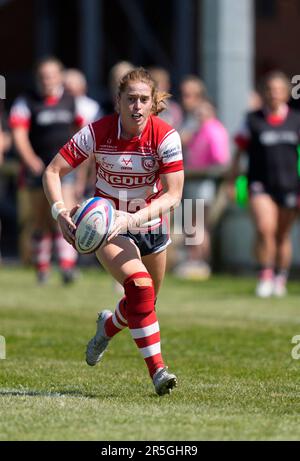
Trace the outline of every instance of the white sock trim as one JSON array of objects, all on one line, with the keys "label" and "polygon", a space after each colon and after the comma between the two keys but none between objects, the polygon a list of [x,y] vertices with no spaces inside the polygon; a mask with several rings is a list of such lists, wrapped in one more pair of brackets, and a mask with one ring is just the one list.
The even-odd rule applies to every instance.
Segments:
[{"label": "white sock trim", "polygon": [[131,334],[134,339],[138,339],[150,336],[160,331],[158,321],[156,321],[156,322],[146,327],[135,329],[131,329]]},{"label": "white sock trim", "polygon": [[114,313],[112,317],[112,321],[115,326],[119,329],[121,330],[125,328],[125,326],[120,324],[117,319],[115,313]]},{"label": "white sock trim", "polygon": [[119,308],[120,303],[120,301],[117,305],[115,310],[117,314],[121,321],[127,325],[128,325],[128,324],[127,320],[123,317],[120,311],[120,306]]},{"label": "white sock trim", "polygon": [[142,348],[140,348],[140,351],[143,357],[146,358],[156,355],[161,353],[161,346],[160,342],[159,342],[152,345]]}]

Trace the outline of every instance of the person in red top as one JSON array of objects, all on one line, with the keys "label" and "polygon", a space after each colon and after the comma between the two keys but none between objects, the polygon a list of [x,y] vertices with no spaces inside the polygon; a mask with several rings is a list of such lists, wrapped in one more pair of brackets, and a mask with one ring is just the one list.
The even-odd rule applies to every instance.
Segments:
[{"label": "person in red top", "polygon": [[[14,102],[11,109],[9,122],[12,129],[14,143],[24,165],[23,174],[23,180],[30,194],[30,199],[32,219],[31,227],[33,231],[33,249],[38,282],[42,284],[47,282],[50,270],[52,250],[53,243],[56,248],[63,282],[68,284],[74,280],[74,268],[76,263],[77,255],[73,248],[63,238],[51,216],[42,186],[42,175],[45,168],[56,154],[60,146],[68,140],[75,130],[82,126],[80,117],[76,110],[74,97],[63,90],[63,65],[56,57],[49,57],[41,60],[36,66],[36,88],[18,97]],[[69,206],[74,206],[77,201],[74,187],[75,179],[74,175],[70,175],[64,179],[63,188],[64,197]]]},{"label": "person in red top", "polygon": [[298,156],[297,147],[300,141],[300,114],[296,111],[289,108],[287,104],[290,94],[290,85],[289,80],[282,72],[274,71],[265,77],[262,88],[263,107],[258,110],[248,113],[242,129],[235,138],[238,148],[238,152],[233,164],[230,176],[232,181],[237,176],[240,156],[245,150],[248,154],[248,169],[247,173],[250,201],[250,206],[256,229],[256,256],[260,266],[259,277],[256,289],[256,295],[260,297],[268,297],[272,295],[280,297],[286,295],[286,285],[288,272],[291,260],[291,250],[290,231],[293,223],[298,213],[300,186],[298,170]]},{"label": "person in red top", "polygon": [[44,175],[44,189],[53,213],[57,219],[66,240],[73,244],[75,226],[70,218],[76,208],[70,211],[64,205],[61,190],[61,177],[93,155],[96,161],[97,178],[95,195],[107,198],[113,201],[117,207],[115,223],[105,246],[95,252],[102,266],[124,287],[125,295],[118,304],[114,313],[107,310],[99,314],[96,335],[87,343],[86,360],[89,365],[93,366],[100,361],[112,337],[127,326],[145,361],[157,393],[161,395],[168,393],[177,385],[177,377],[169,372],[162,357],[160,343],[160,332],[155,309],[155,302],[164,277],[166,262],[166,248],[170,242],[163,216],[180,204],[184,179],[180,136],[174,129],[156,116],[163,108],[166,95],[158,92],[154,81],[146,70],[138,68],[126,74],[121,80],[117,100],[117,113],[105,117],[78,132],[60,151],[47,168]]}]

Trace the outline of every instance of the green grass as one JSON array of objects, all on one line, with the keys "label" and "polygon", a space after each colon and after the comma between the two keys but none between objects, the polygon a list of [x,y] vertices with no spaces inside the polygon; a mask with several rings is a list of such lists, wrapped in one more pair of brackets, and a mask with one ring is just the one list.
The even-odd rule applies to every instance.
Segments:
[{"label": "green grass", "polygon": [[300,334],[300,283],[290,282],[290,295],[285,299],[258,300],[253,295],[255,279],[218,276],[206,282],[186,282],[167,277],[157,306],[162,336],[162,348],[166,362],[178,376],[179,386],[171,396],[157,397],[145,366],[128,332],[123,332],[114,338],[101,364],[93,368],[88,367],[84,362],[85,343],[94,334],[96,313],[104,307],[113,307],[118,297],[113,293],[111,278],[97,270],[85,271],[75,287],[62,287],[55,273],[48,287],[35,286],[33,271],[11,268],[0,268],[0,335],[6,336],[7,358],[0,361],[0,440],[253,440],[300,440],[300,390],[299,386],[300,362],[291,358],[292,337]]}]

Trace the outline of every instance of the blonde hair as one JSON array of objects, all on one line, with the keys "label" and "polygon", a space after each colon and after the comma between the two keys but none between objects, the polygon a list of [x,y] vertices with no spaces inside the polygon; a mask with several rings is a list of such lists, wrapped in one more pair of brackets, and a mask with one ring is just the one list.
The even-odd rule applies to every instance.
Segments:
[{"label": "blonde hair", "polygon": [[136,68],[126,73],[120,81],[118,90],[118,94],[120,97],[122,93],[126,91],[129,82],[137,82],[137,81],[145,83],[151,88],[151,94],[153,102],[151,113],[157,115],[161,112],[166,108],[166,100],[172,96],[168,93],[164,92],[159,92],[157,88],[157,84],[148,71],[142,67]]}]

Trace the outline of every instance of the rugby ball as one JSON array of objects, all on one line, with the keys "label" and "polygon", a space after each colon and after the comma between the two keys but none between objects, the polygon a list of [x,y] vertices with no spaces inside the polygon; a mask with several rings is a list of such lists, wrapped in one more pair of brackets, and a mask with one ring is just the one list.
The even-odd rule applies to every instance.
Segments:
[{"label": "rugby ball", "polygon": [[106,238],[112,227],[114,220],[114,208],[108,200],[100,197],[93,197],[83,202],[72,218],[73,221],[76,226],[75,235],[75,247],[78,252],[82,254],[87,254],[95,252],[98,249],[105,243]]}]

